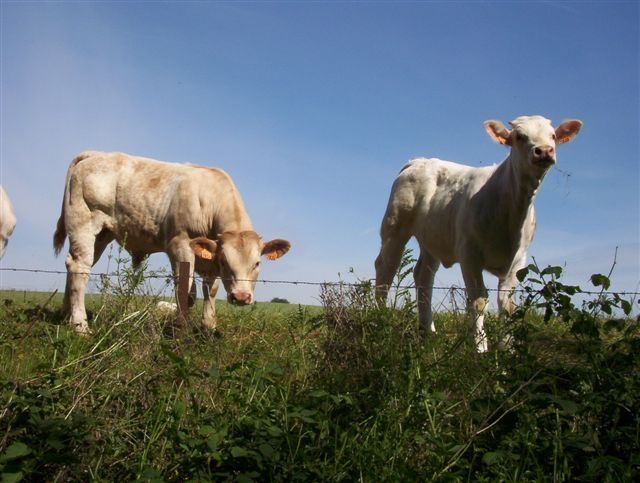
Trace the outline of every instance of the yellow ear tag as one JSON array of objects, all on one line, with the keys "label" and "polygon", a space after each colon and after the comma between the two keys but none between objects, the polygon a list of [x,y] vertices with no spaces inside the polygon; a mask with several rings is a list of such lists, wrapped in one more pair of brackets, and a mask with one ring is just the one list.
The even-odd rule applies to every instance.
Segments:
[{"label": "yellow ear tag", "polygon": [[211,252],[209,250],[202,248],[200,253],[200,257],[203,259],[212,260],[213,256]]},{"label": "yellow ear tag", "polygon": [[278,254],[277,251],[273,251],[271,252],[270,252],[265,255],[267,259],[271,260],[275,260],[278,258]]}]

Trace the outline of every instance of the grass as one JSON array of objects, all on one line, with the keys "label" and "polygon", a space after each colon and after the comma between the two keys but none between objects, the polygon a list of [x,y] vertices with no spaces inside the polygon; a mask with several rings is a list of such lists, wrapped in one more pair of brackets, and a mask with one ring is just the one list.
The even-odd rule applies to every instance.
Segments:
[{"label": "grass", "polygon": [[[628,317],[606,317],[607,308],[623,305],[615,297],[595,307],[576,308],[563,297],[571,289],[560,285],[554,273],[541,290],[531,290],[524,308],[508,323],[515,340],[512,350],[477,354],[464,334],[465,314],[437,313],[438,336],[425,338],[417,330],[414,308],[408,299],[396,309],[378,308],[368,286],[324,289],[322,307],[261,303],[251,309],[218,304],[220,338],[191,327],[188,338],[177,341],[163,335],[172,318],[155,311],[153,300],[132,290],[89,297],[93,337],[83,339],[71,331],[59,316],[60,295],[1,292],[0,305],[0,473],[4,481],[35,480],[60,481],[399,481],[432,480],[514,481],[563,480],[630,481],[638,479],[640,464],[640,335],[637,323]],[[499,320],[489,320],[490,336],[496,340],[506,328]],[[199,320],[199,304],[192,319]]]}]

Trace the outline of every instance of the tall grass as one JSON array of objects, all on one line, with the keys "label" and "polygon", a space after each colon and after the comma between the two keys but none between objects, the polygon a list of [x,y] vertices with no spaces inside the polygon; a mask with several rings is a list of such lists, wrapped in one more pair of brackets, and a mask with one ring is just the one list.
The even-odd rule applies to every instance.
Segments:
[{"label": "tall grass", "polygon": [[[242,309],[221,305],[218,310],[222,337],[213,337],[192,326],[187,340],[174,341],[163,336],[171,318],[155,311],[153,298],[137,292],[139,285],[124,280],[93,307],[92,338],[77,337],[57,314],[58,300],[33,305],[17,301],[3,305],[0,314],[0,472],[4,481],[140,480],[145,481],[393,481],[433,480],[514,481],[552,480],[637,481],[640,469],[640,333],[637,322],[628,317],[632,306],[618,296],[600,296],[579,307],[572,302],[579,289],[562,285],[559,270],[529,268],[525,305],[509,321],[489,320],[490,337],[498,341],[506,330],[514,336],[512,350],[477,354],[464,335],[465,314],[441,313],[435,317],[439,335],[425,338],[418,330],[411,298],[401,297],[392,309],[376,305],[370,286],[327,286],[322,293],[323,308],[258,306]],[[606,277],[593,280],[604,287]]]}]

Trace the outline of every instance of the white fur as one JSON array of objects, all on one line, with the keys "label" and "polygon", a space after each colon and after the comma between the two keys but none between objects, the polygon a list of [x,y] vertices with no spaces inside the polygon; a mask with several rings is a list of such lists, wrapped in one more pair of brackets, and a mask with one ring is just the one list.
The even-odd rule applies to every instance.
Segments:
[{"label": "white fur", "polygon": [[[109,243],[115,240],[128,250],[136,267],[148,253],[167,252],[176,276],[180,262],[190,262],[190,275],[195,271],[203,276],[203,326],[213,329],[216,325],[214,300],[219,284],[217,277],[221,276],[228,294],[245,303],[253,302],[253,283],[238,280],[247,276],[248,270],[256,267],[255,253],[260,253],[265,244],[254,230],[239,193],[230,177],[222,170],[191,165],[168,163],[121,153],[83,152],[72,161],[67,172],[61,213],[54,236],[54,247],[57,254],[62,249],[65,239],[69,237],[69,253],[66,259],[67,277],[63,309],[69,315],[70,323],[80,334],[89,332],[84,302],[84,294],[90,269],[97,261]],[[191,245],[192,238],[205,237],[215,240],[224,234],[224,242],[213,243],[217,252],[205,260],[195,255]],[[224,252],[233,249],[237,252],[233,267],[225,262]],[[190,276],[190,293],[195,301],[195,287]],[[251,272],[254,281],[258,274],[257,269]]]},{"label": "white fur", "polygon": [[0,185],[0,259],[4,256],[5,250],[9,239],[16,225],[16,217],[14,213],[12,204],[5,190]]},{"label": "white fur", "polygon": [[500,143],[510,145],[511,151],[505,161],[498,165],[477,168],[437,159],[417,158],[405,165],[394,182],[381,229],[382,246],[376,261],[376,288],[379,299],[385,299],[404,247],[410,237],[415,236],[420,247],[420,256],[414,271],[421,328],[435,331],[431,308],[432,289],[436,270],[441,264],[447,267],[460,262],[467,293],[477,347],[481,352],[487,349],[483,325],[488,303],[482,272],[486,270],[499,278],[499,309],[509,312],[513,310],[512,291],[517,282],[516,272],[525,265],[527,249],[534,235],[535,217],[533,202],[540,183],[551,164],[555,163],[555,137],[565,143],[576,135],[582,123],[568,120],[554,131],[550,121],[540,116],[523,116],[511,122],[512,130],[506,129],[499,121],[486,121],[485,126],[490,136]]}]

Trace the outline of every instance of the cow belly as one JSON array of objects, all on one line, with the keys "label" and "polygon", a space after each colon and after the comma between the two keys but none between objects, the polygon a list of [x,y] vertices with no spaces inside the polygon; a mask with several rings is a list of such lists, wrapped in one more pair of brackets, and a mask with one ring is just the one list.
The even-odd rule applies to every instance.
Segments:
[{"label": "cow belly", "polygon": [[144,226],[129,223],[124,226],[122,224],[114,231],[115,237],[119,244],[132,253],[147,254],[164,251],[166,243],[165,237],[157,230],[147,230]]}]

